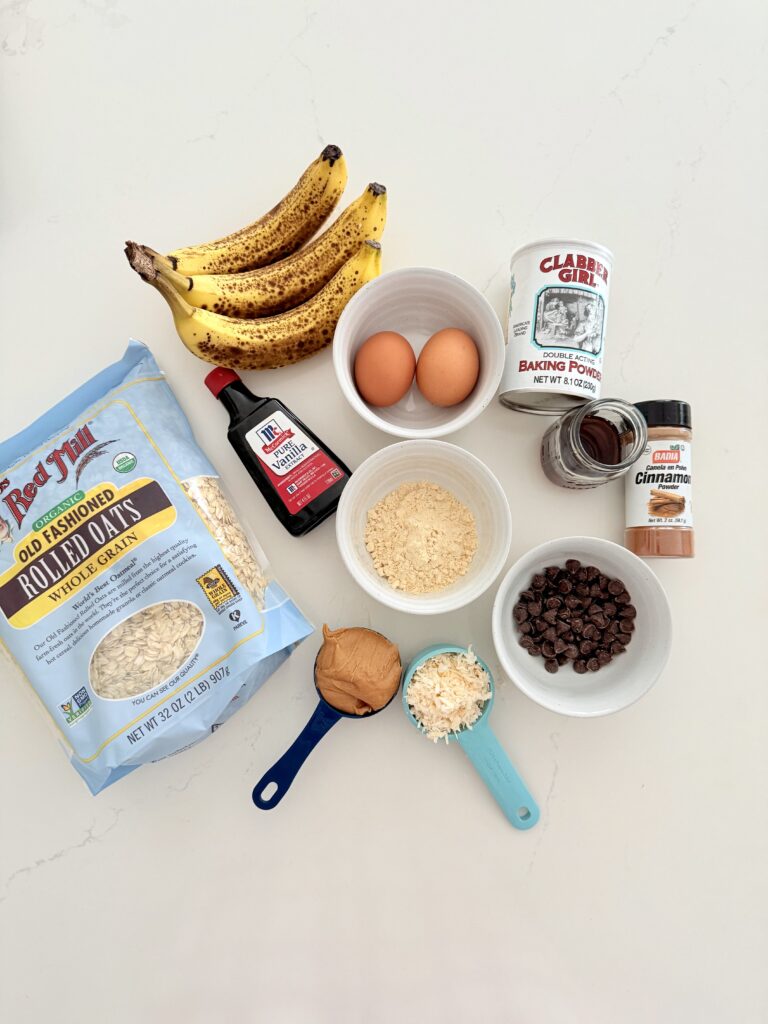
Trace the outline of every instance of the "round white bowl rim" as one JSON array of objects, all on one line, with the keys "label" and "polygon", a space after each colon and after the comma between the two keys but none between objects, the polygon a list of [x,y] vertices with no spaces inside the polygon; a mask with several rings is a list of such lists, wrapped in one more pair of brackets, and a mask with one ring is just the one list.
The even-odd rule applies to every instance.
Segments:
[{"label": "round white bowl rim", "polygon": [[[519,690],[540,707],[566,717],[591,718],[604,717],[630,707],[636,703],[652,689],[666,666],[671,648],[673,619],[668,596],[658,576],[647,563],[622,545],[604,538],[588,535],[576,535],[554,538],[538,545],[523,553],[505,573],[498,585],[492,609],[492,638],[496,654],[505,674]],[[658,672],[643,691],[618,706],[593,711],[574,709],[564,710],[543,699],[538,691],[529,687],[526,682],[521,682],[516,673],[512,672],[506,653],[507,641],[503,639],[502,607],[512,579],[517,572],[520,563],[560,545],[578,545],[582,540],[622,552],[622,556],[629,556],[629,562],[636,560],[650,575],[662,600],[669,631],[669,642],[667,652]]]},{"label": "round white bowl rim", "polygon": [[[496,395],[504,369],[504,356],[501,360],[493,388],[478,406],[470,406],[454,419],[435,427],[402,427],[381,418],[373,410],[359,395],[353,385],[348,387],[344,378],[346,353],[343,357],[339,347],[332,344],[332,360],[337,379],[344,395],[352,408],[366,421],[387,434],[405,439],[436,439],[455,432],[472,422],[486,409]],[[353,310],[363,302],[363,297],[382,281],[418,273],[449,280],[475,295],[495,323],[494,332],[501,347],[499,351],[505,355],[506,347],[502,325],[493,307],[485,295],[467,280],[450,271],[430,266],[409,266],[388,271],[364,285],[345,306],[338,321],[336,331],[343,323],[348,310]]]}]

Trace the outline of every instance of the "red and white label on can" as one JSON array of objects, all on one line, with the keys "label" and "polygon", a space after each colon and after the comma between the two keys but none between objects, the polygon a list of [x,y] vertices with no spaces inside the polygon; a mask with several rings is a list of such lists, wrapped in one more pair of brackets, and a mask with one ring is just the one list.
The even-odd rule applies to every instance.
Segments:
[{"label": "red and white label on can", "polygon": [[596,243],[554,240],[533,243],[515,251],[511,261],[511,286],[507,354],[500,389],[500,399],[504,404],[526,411],[548,413],[565,411],[574,405],[600,397],[609,294],[613,257],[608,249]]},{"label": "red and white label on can", "polygon": [[344,471],[323,451],[291,420],[282,411],[276,411],[244,434],[247,442],[258,458],[275,490],[290,513],[295,514],[344,477]]}]

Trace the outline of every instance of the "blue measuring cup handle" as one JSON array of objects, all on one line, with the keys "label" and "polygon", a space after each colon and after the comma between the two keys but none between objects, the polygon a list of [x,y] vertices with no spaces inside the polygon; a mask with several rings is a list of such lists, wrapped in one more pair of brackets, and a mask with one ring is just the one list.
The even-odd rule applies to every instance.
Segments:
[{"label": "blue measuring cup handle", "polygon": [[507,818],[515,828],[524,830],[532,827],[538,822],[540,814],[538,806],[489,726],[481,718],[472,729],[466,729],[459,732],[456,738],[471,761]]},{"label": "blue measuring cup handle", "polygon": [[[254,788],[252,794],[253,803],[259,808],[266,810],[274,808],[284,796],[307,757],[323,737],[343,716],[329,705],[320,701],[307,724],[289,749],[264,775]],[[272,795],[266,798],[262,795],[267,787],[272,783],[276,784],[276,790]]]}]

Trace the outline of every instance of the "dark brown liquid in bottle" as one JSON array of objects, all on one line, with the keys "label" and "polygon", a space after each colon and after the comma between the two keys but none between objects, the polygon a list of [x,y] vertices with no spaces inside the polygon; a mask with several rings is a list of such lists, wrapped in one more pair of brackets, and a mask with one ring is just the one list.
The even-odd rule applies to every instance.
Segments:
[{"label": "dark brown liquid in bottle", "polygon": [[622,445],[620,435],[617,428],[610,422],[598,416],[587,416],[581,423],[579,431],[580,440],[586,452],[594,461],[607,466],[618,465],[622,460]]}]

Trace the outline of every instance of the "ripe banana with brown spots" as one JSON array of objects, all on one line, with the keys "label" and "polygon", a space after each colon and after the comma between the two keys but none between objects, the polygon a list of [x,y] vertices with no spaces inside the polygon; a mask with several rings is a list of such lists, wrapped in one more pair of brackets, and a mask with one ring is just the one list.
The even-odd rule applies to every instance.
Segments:
[{"label": "ripe banana with brown spots", "polygon": [[386,221],[386,188],[372,182],[323,234],[300,251],[277,263],[238,274],[195,275],[186,276],[169,268],[163,259],[150,249],[128,242],[125,250],[131,265],[146,281],[159,274],[192,306],[228,316],[249,318],[274,314],[296,307],[316,294],[358,250],[366,239],[380,240]]},{"label": "ripe banana with brown spots", "polygon": [[272,209],[261,218],[241,230],[209,243],[178,249],[163,257],[168,268],[185,275],[232,273],[265,265],[288,257],[310,239],[327,219],[339,200],[347,181],[346,163],[339,147],[329,144],[306,170],[291,191]]},{"label": "ripe banana with brown spots", "polygon": [[330,344],[338,318],[347,302],[361,287],[380,273],[381,244],[373,240],[366,240],[353,255],[318,293],[302,305],[275,316],[251,320],[235,318],[192,307],[163,276],[157,275],[150,282],[163,296],[171,308],[177,332],[187,348],[198,357],[214,364],[243,370],[275,368],[297,362]]}]

